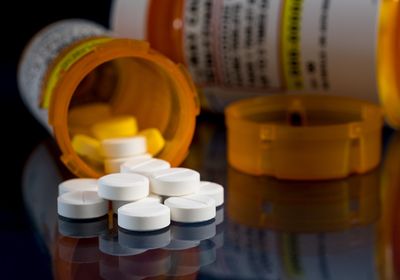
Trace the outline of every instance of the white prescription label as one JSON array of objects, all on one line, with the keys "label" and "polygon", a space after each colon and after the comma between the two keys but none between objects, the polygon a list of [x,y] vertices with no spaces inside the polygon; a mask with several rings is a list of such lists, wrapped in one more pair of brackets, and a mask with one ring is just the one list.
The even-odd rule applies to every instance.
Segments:
[{"label": "white prescription label", "polygon": [[85,20],[72,19],[57,22],[47,27],[38,33],[32,40],[27,47],[22,57],[18,73],[18,84],[22,98],[24,102],[34,115],[46,128],[50,129],[47,119],[47,110],[41,109],[39,105],[41,98],[42,85],[44,77],[47,73],[48,68],[54,61],[57,56],[67,47],[73,43],[86,38],[106,34],[106,30],[100,26]]},{"label": "white prescription label", "polygon": [[187,0],[185,6],[184,45],[186,62],[197,83],[206,85],[218,83],[226,86],[237,87],[276,88],[280,87],[278,47],[279,33],[278,26],[280,7],[279,1],[259,0],[250,1],[238,0],[215,1],[207,0],[200,1],[196,0]]},{"label": "white prescription label", "polygon": [[361,98],[374,102],[378,101],[377,87],[376,60],[378,20],[380,2],[376,0],[254,0],[186,0],[184,8],[184,36],[183,40],[186,63],[197,84],[205,87],[205,93],[212,106],[219,110],[226,105],[226,98],[219,92],[229,90],[231,96],[229,101],[253,95],[280,91],[293,93],[314,92]]},{"label": "white prescription label", "polygon": [[349,1],[343,0],[304,0],[302,10],[302,17],[300,30],[301,70],[304,90],[308,92],[315,91],[344,96],[350,96],[371,101],[378,102],[376,64],[377,35],[379,7],[378,1],[372,0],[353,0]]}]

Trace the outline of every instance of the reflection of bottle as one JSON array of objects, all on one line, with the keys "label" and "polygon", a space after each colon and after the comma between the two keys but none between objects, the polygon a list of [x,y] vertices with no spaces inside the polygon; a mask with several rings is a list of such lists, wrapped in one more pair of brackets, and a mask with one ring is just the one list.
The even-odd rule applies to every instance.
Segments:
[{"label": "reflection of bottle", "polygon": [[[380,98],[386,109],[389,120],[392,124],[400,125],[400,99],[397,93],[400,85],[397,78],[399,64],[395,58],[398,52],[397,41],[398,35],[399,2],[395,0],[373,1],[354,0],[350,1],[315,1],[292,0],[288,1],[246,0],[222,1],[200,0],[166,0],[162,1],[146,0],[115,0],[111,16],[111,27],[122,36],[148,40],[154,48],[159,50],[174,60],[186,64],[198,85],[218,85],[232,88],[253,88],[265,91],[277,91],[308,92],[313,91],[350,96],[376,101]],[[231,99],[246,97],[250,94],[248,90],[240,92],[210,93],[207,100],[211,106],[219,107]]]},{"label": "reflection of bottle", "polygon": [[358,226],[341,231],[333,232],[295,233],[284,231],[275,231],[250,227],[232,222],[227,230],[227,241],[228,245],[218,258],[221,263],[228,263],[229,267],[234,267],[235,269],[224,269],[223,264],[210,271],[214,278],[223,277],[230,280],[230,276],[235,279],[300,279],[309,280],[332,279],[336,280],[369,279],[377,279],[377,266],[375,262],[375,244],[376,240],[375,231],[375,225]]},{"label": "reflection of bottle", "polygon": [[64,236],[78,238],[91,238],[96,237],[103,233],[107,232],[108,222],[108,217],[106,216],[94,219],[90,219],[82,221],[83,220],[74,220],[66,218],[59,216],[58,223],[58,232]]},{"label": "reflection of bottle", "polygon": [[79,239],[62,236],[58,236],[53,259],[54,269],[55,275],[57,279],[87,279],[90,275],[93,279],[99,277],[98,265],[101,257],[101,253],[98,247],[98,238],[87,238]]},{"label": "reflection of bottle", "polygon": [[227,204],[228,212],[231,219],[238,223],[253,227],[275,229],[294,232],[309,232],[342,230],[359,224],[370,224],[378,218],[380,212],[379,189],[379,180],[380,170],[377,169],[365,175],[353,176],[343,180],[339,180],[316,182],[290,182],[277,180],[270,177],[257,177],[244,174],[230,168],[228,172],[228,180],[229,188]]},{"label": "reflection of bottle", "polygon": [[154,250],[150,250],[138,255],[130,256],[119,257],[119,270],[125,275],[132,278],[137,277],[152,277],[164,275],[167,273],[171,266],[171,257],[169,252],[158,249]]},{"label": "reflection of bottle", "polygon": [[[224,253],[218,259],[225,258],[233,266],[238,266],[235,274],[242,279],[263,277],[267,276],[272,279],[376,279],[377,267],[375,260],[375,224],[380,214],[379,187],[379,169],[365,175],[351,177],[345,180],[310,182],[281,181],[268,177],[258,177],[247,175],[228,169],[228,194],[227,198],[228,228],[225,235]],[[227,271],[219,268],[212,271],[214,276],[226,275]]]},{"label": "reflection of bottle", "polygon": [[393,134],[387,147],[381,181],[382,187],[381,192],[383,208],[382,206],[382,213],[379,225],[379,244],[378,248],[380,269],[382,273],[381,275],[381,279],[398,279],[400,276],[400,215],[400,149],[400,134],[398,133]]}]

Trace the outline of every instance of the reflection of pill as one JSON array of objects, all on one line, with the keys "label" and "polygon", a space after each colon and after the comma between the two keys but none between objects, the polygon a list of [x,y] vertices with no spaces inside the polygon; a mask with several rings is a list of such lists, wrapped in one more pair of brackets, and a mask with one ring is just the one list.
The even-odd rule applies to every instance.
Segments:
[{"label": "reflection of pill", "polygon": [[171,220],[178,222],[188,223],[208,221],[209,220],[215,218],[216,212],[214,199],[206,196],[198,195],[190,195],[182,197],[171,197],[165,200],[164,204],[170,208],[171,212]]},{"label": "reflection of pill", "polygon": [[71,143],[73,148],[77,154],[90,160],[97,162],[101,162],[104,160],[103,159],[100,152],[100,143],[98,140],[85,135],[80,134],[76,134],[72,139]]},{"label": "reflection of pill", "polygon": [[152,231],[161,229],[167,227],[170,223],[170,209],[164,205],[160,203],[156,202],[139,202],[141,201],[127,204],[123,206],[118,209],[118,225],[122,228],[133,231]]},{"label": "reflection of pill", "polygon": [[103,234],[99,236],[99,248],[103,253],[114,256],[130,256],[140,254],[146,251],[147,250],[139,249],[134,249],[126,247],[124,247],[119,244],[117,231],[116,233],[111,233]]},{"label": "reflection of pill", "polygon": [[183,168],[169,168],[171,169],[162,170],[152,173],[150,177],[151,192],[161,195],[168,196],[181,196],[191,194],[197,192],[199,188],[200,182],[200,174],[194,170]]},{"label": "reflection of pill", "polygon": [[215,245],[217,249],[223,247],[224,243],[224,226],[222,225],[218,225],[216,228],[216,235],[210,239]]},{"label": "reflection of pill", "polygon": [[165,144],[165,140],[159,130],[155,128],[148,128],[150,129],[146,129],[139,132],[138,135],[143,136],[146,138],[147,144],[147,150],[151,155],[155,155],[157,154],[164,148]]},{"label": "reflection of pill", "polygon": [[199,248],[200,265],[201,267],[209,265],[215,262],[217,257],[217,249],[215,244],[209,239],[208,239],[201,242]]},{"label": "reflection of pill", "polygon": [[101,149],[103,157],[112,158],[116,158],[136,156],[141,155],[146,153],[146,139],[141,136],[134,136],[136,137],[114,138],[106,139],[102,140],[101,145]]},{"label": "reflection of pill", "polygon": [[100,217],[106,215],[108,212],[108,203],[103,199],[99,197],[95,191],[75,191],[66,193],[58,197],[57,203],[58,209],[58,214],[61,216],[73,219],[88,219]]},{"label": "reflection of pill", "polygon": [[213,198],[217,207],[223,204],[224,202],[224,188],[220,185],[215,183],[204,181],[203,180],[200,184],[199,190],[196,194],[203,195]]},{"label": "reflection of pill", "polygon": [[147,159],[151,158],[151,155],[146,153],[141,155],[131,157],[113,158],[106,158],[104,161],[105,172],[108,174],[111,173],[116,173],[120,172],[120,166],[124,163],[131,160],[138,159]]},{"label": "reflection of pill", "polygon": [[149,180],[144,176],[138,174],[126,173],[125,174],[119,173],[115,173],[113,174],[105,175],[98,180],[99,187],[98,192],[99,196],[105,199],[111,200],[124,201],[132,201],[140,199],[146,197],[149,193]]},{"label": "reflection of pill", "polygon": [[220,206],[222,207],[217,207],[216,211],[216,215],[215,220],[216,225],[218,225],[222,223],[223,223],[224,219],[224,207]]},{"label": "reflection of pill", "polygon": [[172,239],[168,246],[167,246],[162,249],[169,250],[184,250],[197,247],[200,243],[199,241],[195,241],[181,240]]},{"label": "reflection of pill", "polygon": [[58,220],[58,227],[59,233],[65,236],[76,238],[86,238],[97,237],[101,234],[107,231],[108,227],[108,216],[104,215],[103,217],[94,219],[86,220],[84,221],[80,220],[66,219],[60,216]]},{"label": "reflection of pill", "polygon": [[138,249],[149,250],[153,249],[162,248],[166,246],[170,243],[171,239],[171,235],[170,230],[167,226],[161,230],[140,232],[138,231],[132,231],[121,228],[118,229],[118,236],[120,245],[126,247],[134,249]]},{"label": "reflection of pill", "polygon": [[91,128],[92,133],[97,139],[101,140],[109,138],[128,137],[134,136],[138,130],[137,122],[135,118],[131,116],[116,116],[100,122],[95,123]]},{"label": "reflection of pill", "polygon": [[209,239],[215,236],[216,232],[216,225],[214,220],[209,220],[209,221],[198,223],[172,223],[170,229],[171,227],[171,232],[172,238],[176,240],[193,241],[199,241]]},{"label": "reflection of pill", "polygon": [[153,194],[150,194],[150,195],[142,199],[135,201],[112,201],[112,208],[114,213],[117,214],[119,208],[126,204],[134,202],[156,202],[161,203],[161,197]]},{"label": "reflection of pill", "polygon": [[75,179],[71,179],[64,181],[58,185],[59,193],[59,195],[62,195],[63,193],[75,191],[97,191],[98,190],[97,179],[87,178],[73,178]]},{"label": "reflection of pill", "polygon": [[136,173],[141,174],[145,176],[149,176],[153,173],[162,170],[169,169],[171,164],[164,160],[151,158],[143,159],[145,158],[137,158],[126,162],[121,165],[120,171],[123,173]]}]

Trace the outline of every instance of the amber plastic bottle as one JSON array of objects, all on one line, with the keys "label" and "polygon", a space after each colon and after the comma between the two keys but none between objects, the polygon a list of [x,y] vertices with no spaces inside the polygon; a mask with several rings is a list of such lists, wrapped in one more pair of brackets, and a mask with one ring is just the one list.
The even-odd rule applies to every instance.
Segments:
[{"label": "amber plastic bottle", "polygon": [[399,62],[400,6],[397,0],[364,1],[364,0],[313,1],[295,0],[278,1],[256,0],[213,1],[209,0],[114,0],[111,15],[111,25],[113,30],[121,36],[148,40],[154,48],[165,54],[173,60],[187,65],[196,83],[202,90],[202,101],[206,107],[221,111],[230,101],[251,96],[277,92],[300,93],[316,93],[359,98],[381,104],[385,110],[387,121],[394,127],[400,127],[400,66]]},{"label": "amber plastic bottle", "polygon": [[102,170],[78,156],[71,144],[72,133],[68,118],[70,110],[77,106],[100,102],[110,105],[113,115],[131,115],[137,118],[140,129],[155,127],[161,131],[166,141],[166,145],[158,157],[168,160],[173,165],[179,165],[186,156],[195,128],[195,119],[200,110],[196,91],[189,76],[183,67],[150,48],[147,42],[112,37],[103,27],[89,21],[72,19],[57,22],[47,27],[34,36],[22,55],[18,73],[19,86],[22,98],[35,117],[54,135],[62,154],[61,159],[74,174],[81,177],[98,177],[104,174]]}]

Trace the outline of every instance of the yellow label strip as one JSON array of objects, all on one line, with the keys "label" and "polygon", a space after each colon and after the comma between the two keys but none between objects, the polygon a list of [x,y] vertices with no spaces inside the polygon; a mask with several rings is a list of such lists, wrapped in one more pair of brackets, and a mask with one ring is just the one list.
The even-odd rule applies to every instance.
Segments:
[{"label": "yellow label strip", "polygon": [[304,276],[303,270],[301,266],[301,262],[300,257],[301,257],[299,249],[298,236],[288,233],[283,233],[282,236],[282,241],[283,261],[285,270],[287,274],[290,278],[295,278],[299,277]]},{"label": "yellow label strip", "polygon": [[283,74],[287,90],[302,90],[304,85],[302,76],[301,65],[300,39],[302,9],[304,0],[286,0],[284,4],[283,10],[282,31],[281,44],[283,68]]},{"label": "yellow label strip", "polygon": [[99,45],[106,42],[112,40],[112,38],[98,38],[92,40],[83,42],[72,49],[59,61],[57,63],[54,67],[48,78],[48,80],[42,96],[41,108],[48,109],[54,89],[62,75],[76,62],[80,59],[87,54],[91,52]]}]

